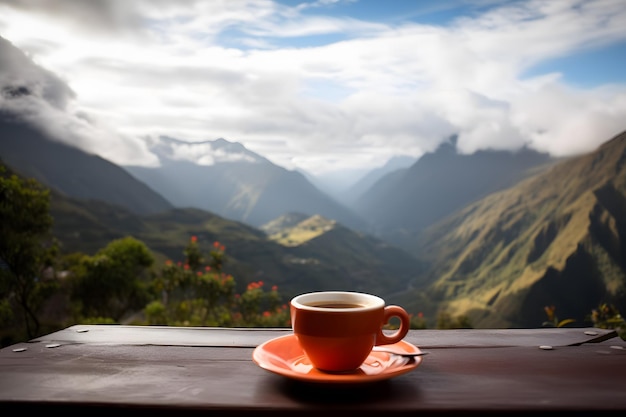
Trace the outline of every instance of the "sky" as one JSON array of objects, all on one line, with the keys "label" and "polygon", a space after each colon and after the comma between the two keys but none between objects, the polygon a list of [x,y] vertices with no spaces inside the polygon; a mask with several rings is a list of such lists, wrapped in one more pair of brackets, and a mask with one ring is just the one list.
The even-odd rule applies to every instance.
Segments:
[{"label": "sky", "polygon": [[[194,143],[221,138],[238,143],[287,169],[302,169],[317,176],[340,170],[374,169],[396,155],[418,157],[458,134],[457,151],[468,154],[480,149],[515,150],[524,146],[560,157],[590,152],[626,128],[626,3],[621,0],[548,0],[544,1],[456,0],[377,0],[213,0],[209,1],[125,0],[0,0],[0,36],[24,53],[36,68],[30,68],[21,55],[0,48],[0,87],[27,85],[34,95],[17,100],[15,94],[0,94],[0,108],[18,110],[64,141],[122,165],[158,166],[159,160],[150,148],[161,135]],[[186,154],[184,147],[177,154],[181,158],[201,158],[198,152]]]}]

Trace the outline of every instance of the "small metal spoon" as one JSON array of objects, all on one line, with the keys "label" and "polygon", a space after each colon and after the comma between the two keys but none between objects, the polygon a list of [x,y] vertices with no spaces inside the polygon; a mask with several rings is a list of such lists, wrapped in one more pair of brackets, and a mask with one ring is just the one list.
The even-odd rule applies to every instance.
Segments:
[{"label": "small metal spoon", "polygon": [[408,352],[396,351],[376,346],[372,349],[372,350],[376,352],[382,352],[404,357],[411,357],[424,356],[428,354],[430,352],[422,352],[424,351],[416,352]]}]

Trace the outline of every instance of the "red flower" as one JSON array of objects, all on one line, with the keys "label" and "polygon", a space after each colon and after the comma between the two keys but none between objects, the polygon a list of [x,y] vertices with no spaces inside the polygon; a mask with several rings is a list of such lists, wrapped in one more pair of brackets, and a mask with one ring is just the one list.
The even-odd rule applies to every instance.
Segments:
[{"label": "red flower", "polygon": [[256,282],[252,282],[248,284],[247,289],[250,290],[257,289],[263,286],[263,281],[260,281]]},{"label": "red flower", "polygon": [[191,241],[192,243],[196,243],[197,241],[197,237],[195,236],[191,236]]}]

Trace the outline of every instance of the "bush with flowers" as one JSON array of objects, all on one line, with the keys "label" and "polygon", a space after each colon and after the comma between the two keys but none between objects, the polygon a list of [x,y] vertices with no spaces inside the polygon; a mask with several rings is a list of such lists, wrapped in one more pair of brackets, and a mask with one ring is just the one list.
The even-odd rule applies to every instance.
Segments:
[{"label": "bush with flowers", "polygon": [[621,339],[626,340],[626,321],[622,316],[618,309],[612,304],[608,303],[600,303],[597,309],[592,309],[589,319],[593,324],[596,327],[604,329],[613,329]]},{"label": "bush with flowers", "polygon": [[217,241],[212,243],[207,261],[205,261],[196,236],[192,236],[184,251],[185,261],[176,263],[170,260],[166,261],[159,277],[154,280],[155,289],[161,294],[161,300],[150,302],[143,311],[149,324],[160,325],[229,327],[289,327],[289,312],[285,304],[281,304],[281,297],[275,284],[270,290],[265,290],[263,281],[251,282],[242,294],[236,294],[236,282],[232,275],[224,273],[222,268],[225,261],[225,246]]}]

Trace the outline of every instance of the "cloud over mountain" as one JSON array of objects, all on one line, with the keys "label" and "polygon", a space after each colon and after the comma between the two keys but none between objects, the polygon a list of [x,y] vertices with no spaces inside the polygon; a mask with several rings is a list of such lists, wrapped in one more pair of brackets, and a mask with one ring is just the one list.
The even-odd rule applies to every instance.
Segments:
[{"label": "cloud over mountain", "polygon": [[50,71],[38,65],[29,57],[5,39],[0,36],[0,111],[33,125],[48,134],[51,138],[113,161],[140,162],[147,165],[154,165],[157,161],[156,157],[148,151],[143,140],[120,134],[101,120],[76,107],[76,94],[64,80]]},{"label": "cloud over mountain", "polygon": [[[609,137],[623,130],[626,117],[626,86],[624,78],[601,78],[623,66],[626,11],[620,3],[608,0],[581,1],[439,2],[436,7],[452,16],[447,20],[428,19],[438,13],[416,4],[416,10],[399,10],[396,18],[387,15],[405,2],[376,7],[376,2],[286,2],[126,1],[106,0],[94,2],[24,0],[20,2],[0,1],[1,34],[68,85],[76,95],[64,104],[69,112],[63,123],[64,135],[116,163],[156,164],[144,140],[149,137],[169,136],[196,142],[222,138],[238,142],[280,166],[318,173],[341,169],[375,168],[397,154],[417,157],[434,150],[451,135],[458,134],[458,150],[466,154],[485,149],[510,150],[528,147],[557,157],[589,152],[599,145],[597,138]],[[584,55],[598,50],[615,51],[613,61],[603,61]],[[572,74],[584,73],[591,82],[582,85]],[[560,61],[581,56],[585,66]],[[61,117],[49,117],[50,124]]]}]

